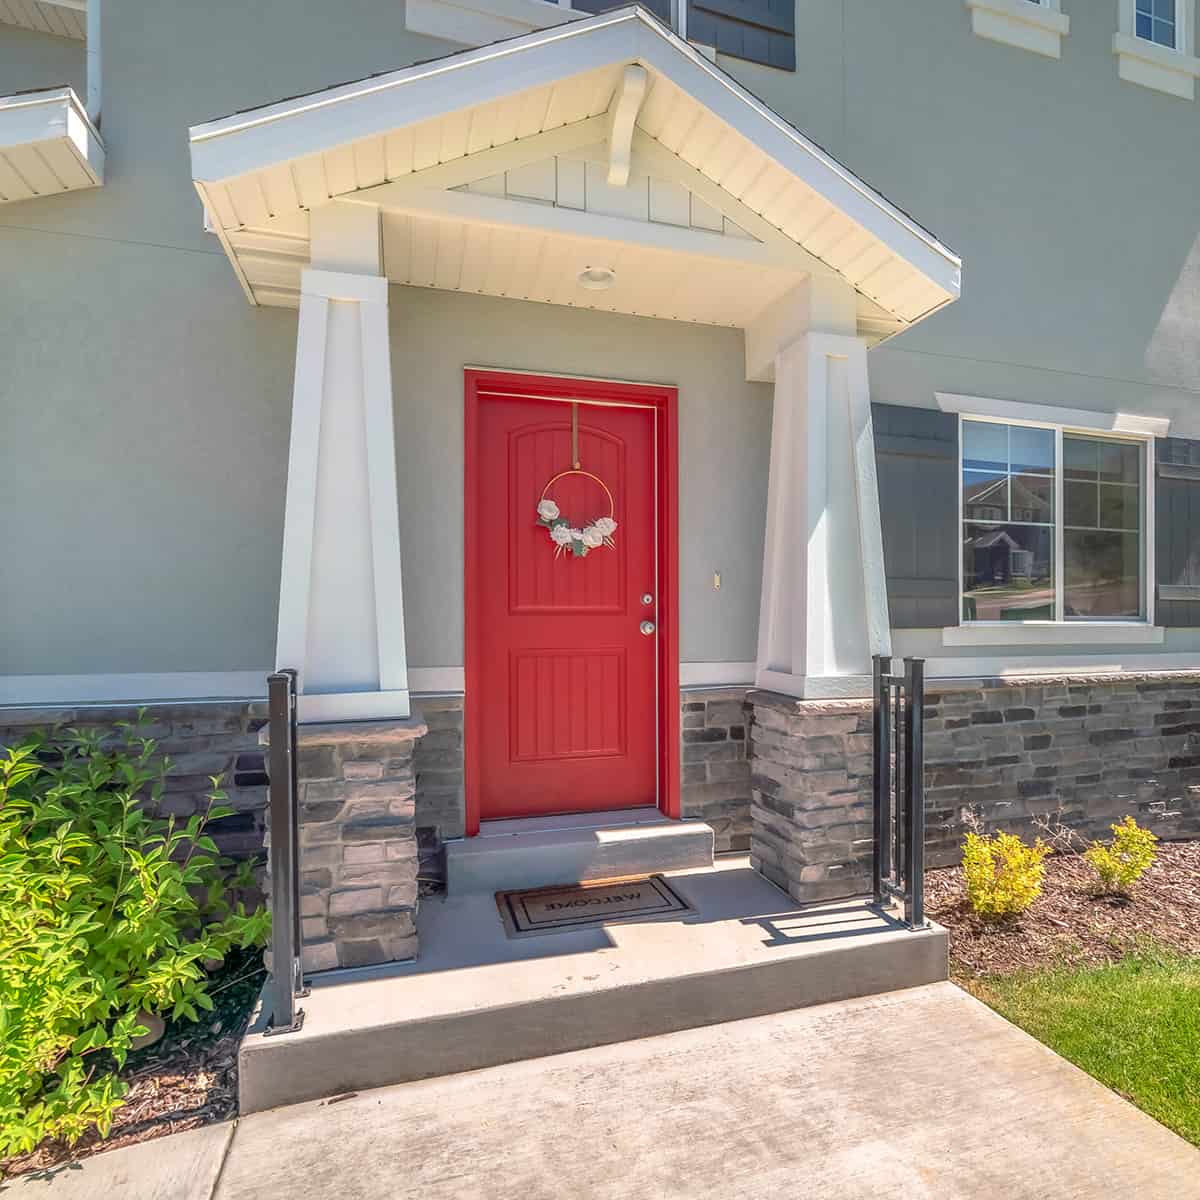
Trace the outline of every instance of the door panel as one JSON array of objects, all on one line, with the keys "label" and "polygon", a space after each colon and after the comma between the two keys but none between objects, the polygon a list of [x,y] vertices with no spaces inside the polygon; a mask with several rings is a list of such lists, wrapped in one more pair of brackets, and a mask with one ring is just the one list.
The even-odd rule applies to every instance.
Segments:
[{"label": "door panel", "polygon": [[[572,465],[571,403],[480,392],[472,458],[476,479],[467,484],[477,547],[467,580],[477,633],[477,761],[473,766],[482,819],[623,808],[657,803],[657,633],[641,633],[642,621],[657,621],[656,603],[643,604],[643,595],[656,596],[655,411],[649,408],[578,404],[578,443],[580,467],[600,478],[612,494],[615,545],[594,548],[584,558],[558,551],[546,527],[537,524],[537,505],[549,480]],[[610,514],[603,485],[583,475],[566,475],[548,493],[575,527]]]}]

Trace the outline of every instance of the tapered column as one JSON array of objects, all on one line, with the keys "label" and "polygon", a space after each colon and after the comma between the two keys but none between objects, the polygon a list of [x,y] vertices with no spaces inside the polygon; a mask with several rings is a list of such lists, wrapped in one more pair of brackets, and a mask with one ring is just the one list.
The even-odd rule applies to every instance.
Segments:
[{"label": "tapered column", "polygon": [[276,666],[299,671],[299,715],[304,722],[408,717],[410,712],[404,632],[388,323],[388,286],[380,260],[378,211],[372,208],[334,203],[311,213],[312,266],[302,276],[286,504]]},{"label": "tapered column", "polygon": [[871,695],[871,655],[891,653],[865,344],[853,335],[808,330],[779,346],[774,353],[775,394],[756,682],[762,688],[803,698]]}]

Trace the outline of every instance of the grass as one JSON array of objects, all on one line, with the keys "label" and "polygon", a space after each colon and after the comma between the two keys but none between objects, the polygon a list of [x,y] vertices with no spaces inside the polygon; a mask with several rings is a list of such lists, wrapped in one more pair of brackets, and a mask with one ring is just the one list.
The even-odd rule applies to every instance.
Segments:
[{"label": "grass", "polygon": [[1200,1147],[1200,958],[1144,948],[1113,965],[1075,968],[1058,967],[971,980],[968,987],[991,1007],[1181,1136]]}]

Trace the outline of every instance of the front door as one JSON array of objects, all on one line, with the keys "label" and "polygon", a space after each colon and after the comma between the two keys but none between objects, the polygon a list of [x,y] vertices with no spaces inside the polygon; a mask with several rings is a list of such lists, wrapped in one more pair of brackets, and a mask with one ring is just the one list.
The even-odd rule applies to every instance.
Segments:
[{"label": "front door", "polygon": [[631,404],[618,384],[606,398],[602,387],[531,378],[520,395],[512,386],[492,392],[481,382],[468,397],[467,560],[468,650],[468,788],[483,820],[656,805],[659,798],[659,545],[655,406]]}]

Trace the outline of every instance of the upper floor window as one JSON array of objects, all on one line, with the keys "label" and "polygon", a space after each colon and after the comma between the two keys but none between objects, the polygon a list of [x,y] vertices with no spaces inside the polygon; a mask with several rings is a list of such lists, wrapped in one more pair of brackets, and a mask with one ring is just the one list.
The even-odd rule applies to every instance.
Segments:
[{"label": "upper floor window", "polygon": [[1119,76],[1123,80],[1188,100],[1194,99],[1196,77],[1200,77],[1200,61],[1194,55],[1194,21],[1196,0],[1118,0],[1118,29],[1113,38],[1113,49],[1118,61]]},{"label": "upper floor window", "polygon": [[1172,49],[1178,49],[1175,0],[1136,0],[1135,17],[1135,32],[1138,37]]},{"label": "upper floor window", "polygon": [[968,622],[1061,621],[1137,621],[1147,617],[1147,441],[1056,428],[963,417],[961,427],[962,620]]}]

